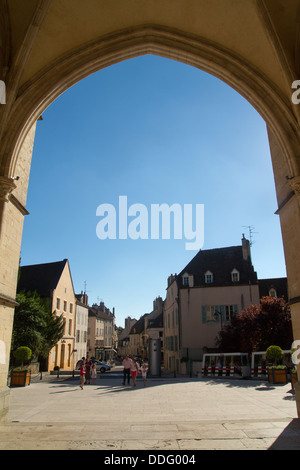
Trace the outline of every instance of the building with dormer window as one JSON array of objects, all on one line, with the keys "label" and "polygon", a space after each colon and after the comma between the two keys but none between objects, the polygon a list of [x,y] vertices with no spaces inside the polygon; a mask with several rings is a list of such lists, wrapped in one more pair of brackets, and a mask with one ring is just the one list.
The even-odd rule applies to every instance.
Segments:
[{"label": "building with dormer window", "polygon": [[250,242],[243,236],[241,246],[236,246],[206,250],[200,250],[178,275],[171,275],[168,280],[167,294],[164,306],[164,335],[165,339],[164,360],[166,369],[176,372],[189,372],[188,368],[192,361],[201,361],[204,351],[213,351],[215,347],[215,340],[223,325],[231,321],[232,317],[246,308],[251,304],[259,304],[260,296],[258,278],[251,261]]},{"label": "building with dormer window", "polygon": [[24,291],[37,292],[42,299],[48,299],[50,307],[52,312],[59,316],[63,315],[65,326],[64,335],[62,338],[50,352],[48,358],[42,361],[40,365],[41,370],[49,371],[53,370],[56,365],[65,370],[73,370],[74,366],[75,333],[76,311],[76,300],[69,262],[66,258],[62,261],[20,267],[20,275],[18,285],[18,292]]}]

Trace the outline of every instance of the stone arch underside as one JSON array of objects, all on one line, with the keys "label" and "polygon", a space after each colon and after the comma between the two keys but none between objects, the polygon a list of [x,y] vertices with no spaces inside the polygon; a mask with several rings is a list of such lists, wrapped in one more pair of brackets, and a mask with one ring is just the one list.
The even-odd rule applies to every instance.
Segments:
[{"label": "stone arch underside", "polygon": [[161,26],[145,25],[116,32],[100,38],[73,50],[58,58],[43,69],[21,87],[7,122],[7,128],[11,131],[3,137],[3,154],[2,176],[14,177],[19,152],[26,136],[32,126],[49,105],[61,94],[76,83],[91,74],[116,63],[142,55],[151,54],[175,60],[200,69],[220,79],[237,91],[258,111],[275,137],[285,160],[287,176],[291,178],[299,174],[299,163],[296,158],[300,142],[297,120],[286,97],[282,93],[270,80],[241,57],[225,48],[206,39]]}]

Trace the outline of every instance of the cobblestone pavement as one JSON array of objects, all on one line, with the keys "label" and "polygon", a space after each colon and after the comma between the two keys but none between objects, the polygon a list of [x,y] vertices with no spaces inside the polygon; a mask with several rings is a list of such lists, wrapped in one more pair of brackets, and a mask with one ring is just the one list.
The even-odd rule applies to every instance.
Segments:
[{"label": "cobblestone pavement", "polygon": [[85,385],[82,391],[78,385],[78,377],[67,377],[43,376],[42,380],[37,376],[28,387],[11,388],[9,421],[0,427],[0,450],[7,450],[124,450],[163,450],[167,451],[208,450],[256,450],[279,449],[300,450],[300,421],[297,417],[294,393],[289,385],[273,385],[263,381],[226,379],[173,377],[149,378],[145,388],[140,377],[135,387],[122,384],[122,378],[117,374],[109,373],[97,379],[95,385]]}]

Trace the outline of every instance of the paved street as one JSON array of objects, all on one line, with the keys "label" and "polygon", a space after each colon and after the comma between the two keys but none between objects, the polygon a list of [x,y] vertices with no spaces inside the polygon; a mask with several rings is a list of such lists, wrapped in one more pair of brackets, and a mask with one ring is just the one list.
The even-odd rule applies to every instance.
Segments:
[{"label": "paved street", "polygon": [[78,378],[60,377],[44,377],[42,381],[33,381],[30,386],[11,389],[9,422],[0,427],[0,450],[28,450],[94,450],[195,450],[300,449],[300,426],[297,418],[294,394],[290,385],[273,385],[263,381],[203,378],[165,377],[148,379],[146,388],[139,377],[136,388],[122,384],[122,378],[108,372],[97,380],[95,385],[86,385],[82,391],[78,385]]}]

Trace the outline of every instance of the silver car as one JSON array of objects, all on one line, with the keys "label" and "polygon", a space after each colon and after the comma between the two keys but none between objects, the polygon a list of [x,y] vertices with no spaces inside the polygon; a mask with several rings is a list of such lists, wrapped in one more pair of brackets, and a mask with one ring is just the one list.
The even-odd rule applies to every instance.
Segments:
[{"label": "silver car", "polygon": [[94,364],[96,364],[96,368],[97,372],[104,373],[107,371],[111,370],[111,369],[110,365],[107,364],[100,361],[94,361]]}]

